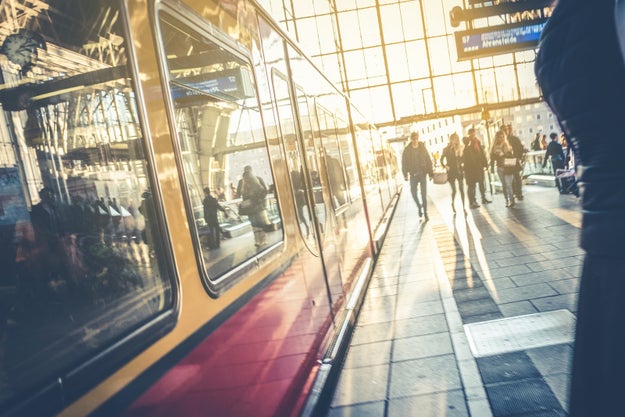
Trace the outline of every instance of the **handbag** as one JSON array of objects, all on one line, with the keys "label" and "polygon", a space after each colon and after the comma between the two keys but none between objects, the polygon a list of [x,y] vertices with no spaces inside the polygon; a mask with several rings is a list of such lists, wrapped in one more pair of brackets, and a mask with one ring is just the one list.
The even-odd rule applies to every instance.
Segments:
[{"label": "handbag", "polygon": [[247,215],[245,216],[252,214],[252,201],[248,199],[249,200],[242,200],[238,207],[238,211],[239,215]]},{"label": "handbag", "polygon": [[445,184],[448,180],[448,175],[446,171],[435,171],[432,176],[432,180],[434,184]]},{"label": "handbag", "polygon": [[504,158],[504,167],[508,167],[508,168],[517,166],[518,162],[517,158]]}]

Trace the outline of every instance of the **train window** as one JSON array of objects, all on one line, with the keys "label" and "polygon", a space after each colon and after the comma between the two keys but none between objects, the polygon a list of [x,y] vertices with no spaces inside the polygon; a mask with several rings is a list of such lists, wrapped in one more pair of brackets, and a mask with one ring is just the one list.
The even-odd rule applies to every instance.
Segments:
[{"label": "train window", "polygon": [[277,103],[278,116],[280,121],[280,129],[282,134],[291,183],[292,191],[296,208],[296,215],[299,227],[305,242],[311,251],[317,253],[315,234],[313,228],[313,220],[311,206],[309,203],[309,196],[307,182],[305,175],[305,166],[303,161],[304,155],[301,144],[297,136],[292,104],[289,92],[288,84],[285,76],[274,70],[272,75],[274,92]]},{"label": "train window", "polygon": [[[26,392],[32,392],[69,374],[77,375],[72,371],[173,306],[174,298],[164,250],[159,244],[167,239],[158,226],[156,197],[151,186],[144,134],[140,125],[134,87],[127,55],[128,46],[116,1],[54,1],[54,8],[23,5],[22,13],[14,14],[5,6],[0,13],[0,125],[0,335],[0,410]],[[97,375],[89,373],[88,380],[98,379]]]},{"label": "train window", "polygon": [[219,290],[214,285],[228,285],[227,272],[235,270],[283,240],[281,216],[274,190],[273,179],[258,101],[254,87],[251,66],[242,51],[227,47],[223,41],[203,34],[165,12],[160,12],[159,19],[170,92],[173,103],[174,124],[177,134],[181,166],[180,170],[183,177],[191,231],[196,244],[200,267],[205,273],[205,282],[209,289]]},{"label": "train window", "polygon": [[328,182],[332,199],[332,205],[336,211],[348,203],[347,186],[345,178],[345,173],[340,150],[340,145],[335,117],[331,113],[321,106],[317,106],[318,112],[318,116],[322,138],[321,142],[322,146],[322,159],[325,166],[328,177]]},{"label": "train window", "polygon": [[337,115],[336,120],[337,124],[337,128],[340,150],[341,161],[343,165],[345,173],[346,188],[351,202],[355,201],[361,197],[361,189],[358,180],[358,176],[357,167],[355,161],[355,152],[352,139],[352,135],[350,130],[349,123]]},{"label": "train window", "polygon": [[317,121],[314,114],[314,109],[311,101],[301,88],[296,88],[297,100],[303,139],[303,151],[309,175],[309,183],[312,188],[312,194],[308,196],[313,202],[314,212],[316,216],[316,220],[319,224],[318,233],[323,236],[325,229],[326,216],[325,207],[323,200],[323,188],[319,176],[319,167],[320,163],[318,155],[316,151],[315,140],[318,140],[318,132]]}]

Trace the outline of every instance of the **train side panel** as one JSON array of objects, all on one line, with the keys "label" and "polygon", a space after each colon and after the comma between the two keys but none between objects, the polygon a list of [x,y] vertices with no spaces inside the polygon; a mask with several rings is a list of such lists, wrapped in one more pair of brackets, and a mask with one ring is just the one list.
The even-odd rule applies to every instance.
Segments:
[{"label": "train side panel", "polygon": [[[318,380],[320,362],[333,359],[347,322],[352,321],[375,255],[374,234],[382,228],[397,189],[388,173],[394,171],[374,128],[351,110],[348,102],[253,1],[159,1],[56,1],[50,11],[35,9],[23,20],[7,15],[0,26],[7,28],[0,50],[0,100],[3,122],[0,132],[1,232],[3,278],[0,282],[0,415],[127,416],[294,416],[299,414]],[[241,210],[253,184],[263,189],[254,211]],[[11,42],[30,54],[29,62],[9,52]],[[16,0],[25,8],[33,7],[28,1]]]}]

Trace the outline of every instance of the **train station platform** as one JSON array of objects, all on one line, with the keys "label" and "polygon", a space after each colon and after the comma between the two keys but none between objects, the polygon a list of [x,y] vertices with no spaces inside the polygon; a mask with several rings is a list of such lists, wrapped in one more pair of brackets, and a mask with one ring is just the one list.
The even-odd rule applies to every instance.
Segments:
[{"label": "train station platform", "polygon": [[582,213],[579,200],[574,195],[560,195],[555,187],[524,185],[524,200],[507,209],[502,194],[494,194],[493,203],[453,215],[451,208],[449,186],[429,183],[429,222],[422,222],[408,190],[404,188],[370,282],[326,417],[415,417],[566,416],[577,296],[584,252],[577,246]]}]

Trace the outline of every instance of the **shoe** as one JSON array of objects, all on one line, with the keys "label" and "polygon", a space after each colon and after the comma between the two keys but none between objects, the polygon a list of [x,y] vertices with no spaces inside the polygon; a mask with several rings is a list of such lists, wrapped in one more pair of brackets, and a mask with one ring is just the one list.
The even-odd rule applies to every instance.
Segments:
[{"label": "shoe", "polygon": [[429,215],[428,217],[427,212],[424,216],[424,220],[425,222],[429,221]]},{"label": "shoe", "polygon": [[511,208],[515,206],[515,201],[514,197],[510,200],[509,207]]},{"label": "shoe", "polygon": [[507,200],[506,199],[505,207],[510,207],[510,202]]},{"label": "shoe", "polygon": [[516,196],[516,199],[520,201],[521,201],[525,198],[521,195],[517,195],[519,196]]},{"label": "shoe", "polygon": [[419,209],[419,217],[423,217],[423,213],[421,209]]},{"label": "shoe", "polygon": [[492,201],[485,198],[482,198],[482,204],[487,204],[492,203]]},{"label": "shoe", "polygon": [[472,209],[478,208],[481,206],[476,202],[472,203],[470,205],[471,210]]}]

